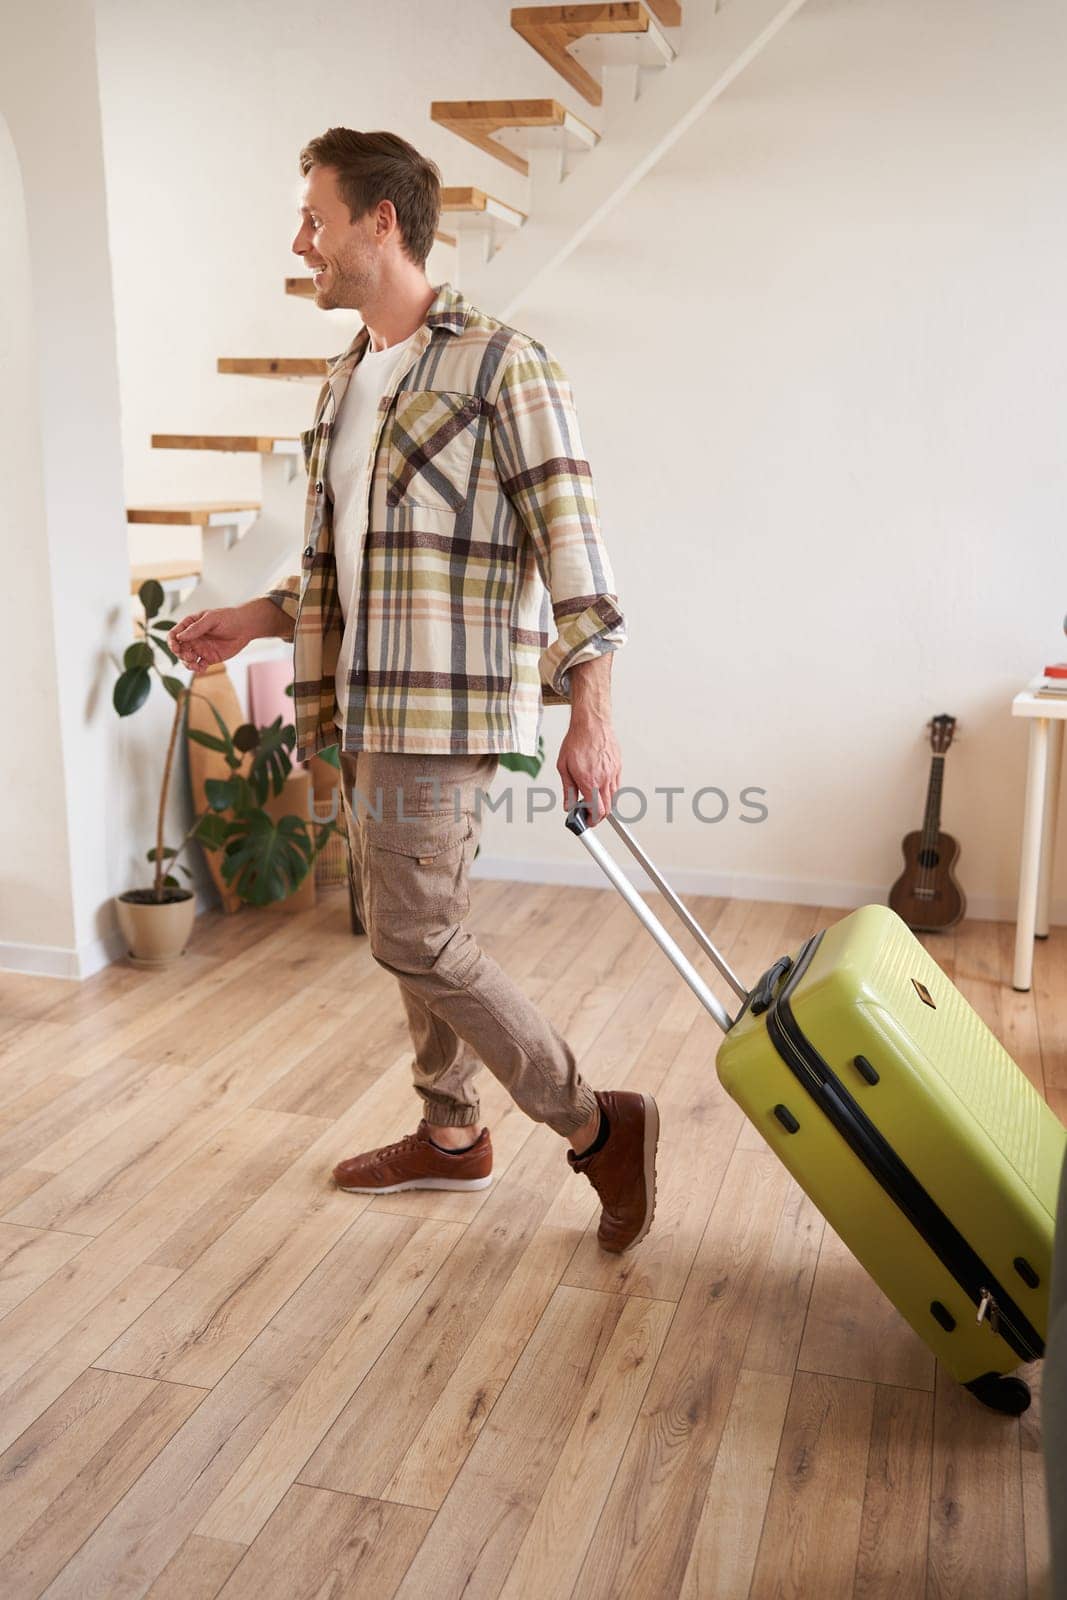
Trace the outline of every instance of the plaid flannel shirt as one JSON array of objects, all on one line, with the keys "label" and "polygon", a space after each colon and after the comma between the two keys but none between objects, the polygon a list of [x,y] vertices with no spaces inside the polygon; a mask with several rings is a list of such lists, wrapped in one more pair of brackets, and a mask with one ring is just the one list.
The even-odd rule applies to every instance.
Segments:
[{"label": "plaid flannel shirt", "polygon": [[562,369],[539,342],[483,313],[445,282],[382,395],[366,471],[358,604],[347,625],[356,629],[341,739],[334,687],[344,622],[339,600],[326,467],[331,434],[348,383],[370,339],[365,327],[329,366],[311,427],[301,435],[308,478],[302,570],[267,592],[293,622],[296,758],[301,761],[337,742],[346,750],[443,753],[508,752],[536,754],[543,704],[569,704],[571,667],[625,644],[627,635],[600,529],[590,467],[584,456],[571,389]]}]

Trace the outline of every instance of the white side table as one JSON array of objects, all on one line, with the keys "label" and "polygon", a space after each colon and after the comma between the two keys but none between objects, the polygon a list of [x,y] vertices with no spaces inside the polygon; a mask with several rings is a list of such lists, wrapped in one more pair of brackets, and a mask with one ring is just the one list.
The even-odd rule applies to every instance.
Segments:
[{"label": "white side table", "polygon": [[1012,700],[1012,716],[1030,718],[1029,753],[1020,867],[1013,987],[1022,992],[1031,988],[1034,937],[1047,938],[1062,760],[1064,725],[1067,720],[1067,697],[1039,697],[1034,690],[1041,680],[1040,675]]}]

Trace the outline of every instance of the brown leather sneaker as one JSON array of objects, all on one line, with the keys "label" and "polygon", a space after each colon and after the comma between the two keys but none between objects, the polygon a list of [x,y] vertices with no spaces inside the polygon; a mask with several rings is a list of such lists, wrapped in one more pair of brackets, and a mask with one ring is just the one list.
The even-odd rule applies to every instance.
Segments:
[{"label": "brown leather sneaker", "polygon": [[595,1096],[609,1122],[610,1131],[604,1146],[592,1156],[576,1156],[573,1150],[568,1151],[568,1159],[574,1171],[586,1174],[601,1199],[603,1206],[597,1239],[604,1250],[618,1253],[630,1248],[646,1236],[654,1215],[656,1192],[656,1155],[659,1133],[659,1115],[655,1100],[650,1095],[633,1092],[595,1091]]},{"label": "brown leather sneaker", "polygon": [[492,1154],[489,1130],[483,1127],[471,1149],[451,1154],[442,1151],[431,1140],[427,1123],[423,1118],[415,1132],[394,1143],[344,1160],[333,1169],[333,1176],[338,1187],[348,1192],[384,1194],[419,1188],[443,1190],[480,1190],[491,1184]]}]

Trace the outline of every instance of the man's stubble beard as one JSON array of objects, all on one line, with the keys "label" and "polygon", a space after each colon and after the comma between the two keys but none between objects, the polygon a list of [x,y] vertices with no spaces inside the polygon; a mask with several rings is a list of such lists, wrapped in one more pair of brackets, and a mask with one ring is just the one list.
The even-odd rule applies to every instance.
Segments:
[{"label": "man's stubble beard", "polygon": [[340,273],[335,266],[331,272],[331,280],[328,286],[316,290],[316,303],[319,309],[357,309],[367,298],[368,281],[365,274],[357,273]]}]

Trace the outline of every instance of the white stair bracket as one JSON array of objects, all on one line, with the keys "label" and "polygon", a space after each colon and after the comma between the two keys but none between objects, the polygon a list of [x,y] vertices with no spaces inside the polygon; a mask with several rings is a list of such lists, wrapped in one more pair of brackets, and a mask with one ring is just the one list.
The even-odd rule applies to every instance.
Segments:
[{"label": "white stair bracket", "polygon": [[567,152],[561,143],[555,146],[532,149],[528,156],[528,212],[533,213],[547,200],[568,174]]},{"label": "white stair bracket", "polygon": [[659,7],[644,0],[629,0],[617,5],[532,6],[512,8],[511,27],[584,99],[596,107],[603,103],[599,72],[607,64],[632,63],[650,71],[670,64],[675,52],[656,15],[657,8],[669,11],[672,28],[681,22],[681,7]]},{"label": "white stair bracket", "polygon": [[222,515],[212,515],[202,532],[205,538],[208,531],[218,529],[225,540],[227,549],[233,548],[256,522],[258,518],[258,513],[243,513],[226,516]]},{"label": "white stair bracket", "polygon": [[599,137],[595,128],[552,97],[538,99],[431,102],[431,120],[488,154],[525,178],[528,174],[528,154],[547,148],[562,149],[569,157],[595,147]]},{"label": "white stair bracket", "polygon": [[276,581],[298,571],[307,482],[299,449],[260,456],[262,489],[260,512],[251,518],[212,518],[202,531],[202,573],[191,596],[189,610],[239,604],[265,593]]},{"label": "white stair bracket", "polygon": [[620,118],[628,117],[636,100],[640,97],[642,86],[640,68],[632,63],[606,64],[601,70],[601,79],[603,91],[602,110],[602,128],[604,134],[613,137]]},{"label": "white stair bracket", "polygon": [[479,190],[473,189],[459,192],[469,198],[447,209],[448,226],[457,236],[457,258],[456,287],[461,286],[467,276],[475,272],[499,250],[505,237],[522,229],[527,220],[524,213]]},{"label": "white stair bracket", "polygon": [[456,287],[461,288],[490,258],[492,251],[492,235],[489,228],[470,228],[459,230],[453,280]]},{"label": "white stair bracket", "polygon": [[229,509],[213,511],[198,518],[193,523],[187,518],[175,515],[172,521],[162,514],[153,516],[150,524],[145,524],[142,519],[133,518],[137,525],[149,525],[160,527],[179,527],[200,526],[205,533],[209,529],[217,531],[226,541],[226,547],[230,549],[256,523],[259,513],[254,509]]},{"label": "white stair bracket", "polygon": [[131,599],[135,612],[140,605],[138,592],[142,584],[150,579],[159,582],[167,599],[169,610],[179,606],[185,596],[192,592],[199,580],[199,563],[192,561],[172,560],[158,563],[140,562],[131,566]]},{"label": "white stair bracket", "polygon": [[695,4],[687,8],[681,38],[683,47],[668,70],[650,77],[625,115],[554,192],[542,191],[537,212],[529,217],[522,229],[491,257],[471,264],[463,292],[507,321],[532,289],[561,264],[694,124],[804,4],[806,0],[733,0],[719,11]]},{"label": "white stair bracket", "polygon": [[[677,55],[674,46],[662,30],[656,18],[650,14],[648,27],[644,32],[626,33],[585,34],[568,47],[568,52],[595,80],[603,67],[626,66],[637,72],[649,73],[658,71],[672,63]],[[688,21],[697,5],[686,8],[686,42],[688,47]]]},{"label": "white stair bracket", "polygon": [[587,123],[565,110],[563,124],[547,127],[501,130],[496,139],[523,154],[528,168],[528,211],[535,209],[541,202],[541,198],[555,189],[599,142],[600,134]]},{"label": "white stair bracket", "polygon": [[578,157],[595,148],[600,137],[595,128],[564,107],[563,121],[558,124],[525,127],[501,128],[493,136],[492,142],[497,143],[525,158],[532,171],[532,162],[547,156],[554,156],[560,163],[565,173]]}]

